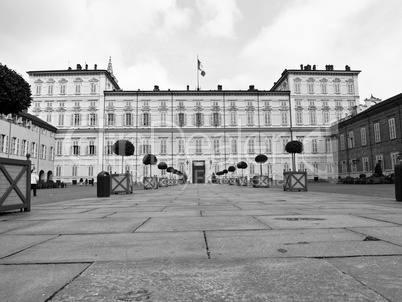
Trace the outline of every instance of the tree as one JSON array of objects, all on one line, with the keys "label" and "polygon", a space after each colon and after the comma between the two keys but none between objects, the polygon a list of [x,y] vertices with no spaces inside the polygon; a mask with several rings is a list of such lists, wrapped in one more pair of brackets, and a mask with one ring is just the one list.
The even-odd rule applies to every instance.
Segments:
[{"label": "tree", "polygon": [[298,153],[302,153],[303,151],[303,143],[299,141],[289,141],[286,145],[285,147],[285,151],[292,154],[292,169],[295,173],[296,170],[295,159],[295,154]]},{"label": "tree", "polygon": [[17,114],[22,111],[27,109],[30,105],[32,100],[30,86],[20,75],[13,70],[9,69],[7,66],[0,63],[0,113],[5,114]]},{"label": "tree", "polygon": [[123,165],[124,156],[130,156],[134,154],[135,148],[133,144],[130,141],[126,140],[117,140],[113,146],[113,150],[115,154],[122,156],[122,173],[124,173],[124,163]]}]

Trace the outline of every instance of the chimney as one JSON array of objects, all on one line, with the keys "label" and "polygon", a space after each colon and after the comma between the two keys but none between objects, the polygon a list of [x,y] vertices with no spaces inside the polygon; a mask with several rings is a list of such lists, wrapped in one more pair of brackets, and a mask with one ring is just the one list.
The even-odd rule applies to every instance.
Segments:
[{"label": "chimney", "polygon": [[300,64],[300,70],[303,70],[303,64]]},{"label": "chimney", "polygon": [[158,85],[154,85],[154,90],[152,91],[159,91],[159,86]]},{"label": "chimney", "polygon": [[97,64],[94,64],[94,70],[97,70]]},{"label": "chimney", "polygon": [[222,89],[222,85],[218,85],[217,88],[218,91],[221,91]]},{"label": "chimney", "polygon": [[349,66],[347,65],[346,64],[345,69],[346,71],[350,71],[351,70]]},{"label": "chimney", "polygon": [[253,85],[249,85],[249,91],[255,90],[255,86]]},{"label": "chimney", "polygon": [[187,85],[187,91],[189,91],[189,85]]},{"label": "chimney", "polygon": [[316,65],[313,65],[313,69],[315,72],[316,68]]},{"label": "chimney", "polygon": [[88,64],[85,64],[85,70],[88,70]]},{"label": "chimney", "polygon": [[79,64],[77,64],[77,70],[82,70],[82,66]]}]

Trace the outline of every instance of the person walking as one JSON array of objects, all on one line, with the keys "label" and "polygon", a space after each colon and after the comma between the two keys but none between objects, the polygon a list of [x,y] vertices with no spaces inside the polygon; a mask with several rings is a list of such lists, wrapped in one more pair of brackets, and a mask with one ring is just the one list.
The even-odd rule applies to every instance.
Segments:
[{"label": "person walking", "polygon": [[34,167],[31,171],[31,190],[33,190],[33,196],[37,196],[37,184],[39,180],[39,176],[37,174],[34,170],[36,169]]},{"label": "person walking", "polygon": [[85,182],[86,187],[88,184],[88,179],[86,177]]}]

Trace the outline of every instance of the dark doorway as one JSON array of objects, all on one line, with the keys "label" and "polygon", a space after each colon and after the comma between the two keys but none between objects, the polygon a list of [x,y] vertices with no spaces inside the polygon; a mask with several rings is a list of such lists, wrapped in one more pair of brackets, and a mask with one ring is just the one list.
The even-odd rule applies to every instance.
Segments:
[{"label": "dark doorway", "polygon": [[193,179],[193,183],[205,183],[205,161],[193,161],[192,165],[193,169],[192,177]]}]

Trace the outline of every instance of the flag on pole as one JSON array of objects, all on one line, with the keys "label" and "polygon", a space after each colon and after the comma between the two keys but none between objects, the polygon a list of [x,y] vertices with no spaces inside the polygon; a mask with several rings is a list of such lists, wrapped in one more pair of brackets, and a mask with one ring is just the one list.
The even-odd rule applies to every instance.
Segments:
[{"label": "flag on pole", "polygon": [[204,76],[205,76],[206,72],[205,72],[201,63],[199,59],[198,62],[198,70],[202,71],[201,72],[201,75]]}]

